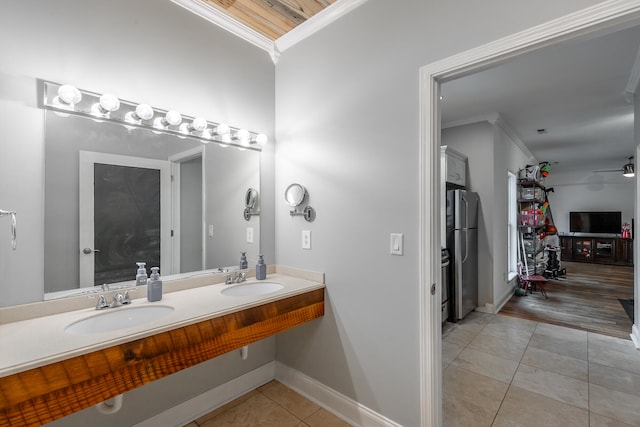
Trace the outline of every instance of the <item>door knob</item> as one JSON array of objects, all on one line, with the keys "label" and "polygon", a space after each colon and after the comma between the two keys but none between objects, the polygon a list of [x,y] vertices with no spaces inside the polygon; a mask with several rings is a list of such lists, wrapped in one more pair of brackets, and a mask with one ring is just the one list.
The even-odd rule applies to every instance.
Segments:
[{"label": "door knob", "polygon": [[90,254],[94,252],[100,252],[100,250],[98,249],[93,249],[86,247],[88,248],[84,248],[82,252],[85,254]]}]

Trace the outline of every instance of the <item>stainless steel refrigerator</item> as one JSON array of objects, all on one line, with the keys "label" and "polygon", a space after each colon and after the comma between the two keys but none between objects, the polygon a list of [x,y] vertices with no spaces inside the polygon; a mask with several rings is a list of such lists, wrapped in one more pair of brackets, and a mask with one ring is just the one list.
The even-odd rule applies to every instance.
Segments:
[{"label": "stainless steel refrigerator", "polygon": [[455,321],[462,319],[477,307],[478,299],[478,251],[477,247],[478,237],[477,222],[479,197],[476,193],[461,189],[447,191],[446,206],[447,246],[452,258],[450,276],[452,304],[450,318]]}]

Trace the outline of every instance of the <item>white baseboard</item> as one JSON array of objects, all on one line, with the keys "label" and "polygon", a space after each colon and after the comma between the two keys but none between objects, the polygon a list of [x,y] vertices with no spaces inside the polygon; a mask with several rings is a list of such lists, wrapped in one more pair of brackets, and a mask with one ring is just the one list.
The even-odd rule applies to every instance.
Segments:
[{"label": "white baseboard", "polygon": [[632,328],[632,332],[630,336],[635,346],[639,351],[640,349],[640,329],[635,323]]},{"label": "white baseboard", "polygon": [[295,391],[312,401],[346,422],[354,426],[363,427],[401,427],[400,425],[346,396],[303,374],[298,371],[280,363],[276,362],[276,370],[275,379]]},{"label": "white baseboard", "polygon": [[180,404],[135,425],[134,427],[174,426],[181,427],[227,403],[249,392],[274,379],[275,375],[275,362],[271,362],[258,368]]},{"label": "white baseboard", "polygon": [[154,427],[159,425],[181,427],[202,416],[274,379],[302,395],[351,425],[361,427],[401,427],[400,425],[317,381],[285,365],[274,361],[232,380],[135,425],[134,427]]}]

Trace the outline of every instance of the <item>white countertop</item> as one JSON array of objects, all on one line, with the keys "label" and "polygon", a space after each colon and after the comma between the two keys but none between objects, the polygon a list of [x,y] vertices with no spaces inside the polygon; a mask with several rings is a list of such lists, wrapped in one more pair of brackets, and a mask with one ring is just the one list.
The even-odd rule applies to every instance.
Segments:
[{"label": "white countertop", "polygon": [[[147,302],[146,297],[134,299],[130,305],[98,311],[93,308],[89,308],[18,321],[0,325],[0,377],[6,376],[73,357],[156,334],[242,310],[325,287],[322,281],[305,279],[283,274],[268,274],[267,281],[277,282],[283,285],[283,289],[267,294],[255,296],[229,296],[220,294],[222,290],[235,285],[215,284],[163,294],[162,300],[157,302]],[[159,319],[136,326],[105,332],[86,334],[74,334],[65,332],[65,327],[79,320],[111,311],[151,305],[174,307],[173,311]],[[255,278],[248,278],[246,283],[255,282]]]}]

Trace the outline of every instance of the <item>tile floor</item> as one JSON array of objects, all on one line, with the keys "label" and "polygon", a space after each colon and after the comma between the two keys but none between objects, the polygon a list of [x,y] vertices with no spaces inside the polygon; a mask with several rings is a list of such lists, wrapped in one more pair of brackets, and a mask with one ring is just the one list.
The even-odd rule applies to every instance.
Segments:
[{"label": "tile floor", "polygon": [[447,324],[443,333],[443,413],[445,427],[518,426],[605,427],[640,426],[640,351],[636,350],[631,341],[502,315],[493,315],[474,312],[457,324]]},{"label": "tile floor", "polygon": [[349,425],[304,397],[276,381],[272,381],[205,415],[186,425],[185,427],[214,427],[223,426],[266,427],[349,427]]}]

